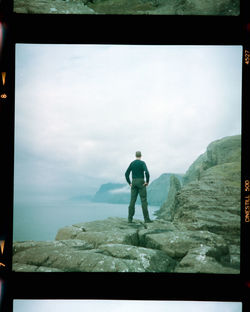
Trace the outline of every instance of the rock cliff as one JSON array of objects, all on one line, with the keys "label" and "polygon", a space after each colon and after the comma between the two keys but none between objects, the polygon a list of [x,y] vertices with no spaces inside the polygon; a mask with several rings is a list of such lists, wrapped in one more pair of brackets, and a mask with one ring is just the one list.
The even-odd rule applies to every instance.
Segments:
[{"label": "rock cliff", "polygon": [[174,217],[176,208],[177,208],[176,196],[178,191],[181,189],[181,185],[179,179],[174,175],[172,175],[170,179],[170,185],[168,195],[164,203],[162,204],[160,209],[155,213],[158,218],[162,218],[166,220],[172,221]]},{"label": "rock cliff", "polygon": [[239,15],[240,11],[240,0],[168,0],[100,0],[53,0],[55,1],[47,0],[14,0],[14,12],[18,13],[43,14],[149,14],[172,15]]},{"label": "rock cliff", "polygon": [[[168,220],[172,220],[174,225],[183,230],[199,231],[204,230],[219,235],[227,244],[229,252],[228,257],[231,266],[239,269],[240,261],[240,199],[241,167],[241,135],[221,139],[211,143],[207,148],[206,152],[197,158],[197,160],[192,164],[183,178],[184,185],[181,189],[176,180],[172,177],[169,195],[166,201],[157,213],[158,217]],[[184,272],[187,268],[187,263],[183,260],[179,266]]]},{"label": "rock cliff", "polygon": [[163,204],[166,200],[169,192],[171,176],[174,175],[181,185],[182,181],[183,175],[179,174],[165,173],[161,175],[161,176],[150,183],[147,190],[148,198],[148,202],[150,205],[159,206]]},{"label": "rock cliff", "polygon": [[210,144],[206,152],[197,159],[190,167],[185,176],[185,183],[183,187],[174,175],[171,179],[170,191],[166,202],[159,211],[158,219],[151,223],[146,224],[136,219],[131,225],[124,218],[110,218],[98,221],[77,224],[59,229],[54,242],[18,242],[13,244],[13,271],[46,272],[70,271],[93,272],[163,272],[239,274],[240,260],[240,174],[241,136],[234,136],[221,139]]},{"label": "rock cliff", "polygon": [[232,136],[223,138],[215,141],[208,145],[206,152],[198,157],[190,167],[186,173],[183,178],[183,185],[187,184],[192,181],[199,180],[203,172],[208,169],[215,166],[220,165],[227,163],[233,163],[240,164],[241,158],[241,135]]}]

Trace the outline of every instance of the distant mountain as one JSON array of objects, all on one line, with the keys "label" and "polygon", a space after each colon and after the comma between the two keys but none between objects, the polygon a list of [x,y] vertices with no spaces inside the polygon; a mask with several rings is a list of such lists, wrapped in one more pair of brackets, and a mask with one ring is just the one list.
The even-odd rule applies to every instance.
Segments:
[{"label": "distant mountain", "polygon": [[130,197],[130,188],[128,184],[111,183],[107,183],[102,185],[101,186],[94,196],[93,199],[94,202],[101,202],[110,203],[125,204],[129,203]]},{"label": "distant mountain", "polygon": [[[123,204],[129,204],[130,198],[130,187],[126,184],[111,183],[107,183],[102,185],[93,198],[93,202],[101,202]],[[161,205],[167,198],[170,185],[170,178],[173,174],[167,173],[165,173],[155,180],[150,183],[147,189],[148,199],[148,204],[156,206]],[[174,174],[178,178],[182,183],[182,176],[184,175],[178,174]],[[137,205],[141,203],[138,195]]]}]

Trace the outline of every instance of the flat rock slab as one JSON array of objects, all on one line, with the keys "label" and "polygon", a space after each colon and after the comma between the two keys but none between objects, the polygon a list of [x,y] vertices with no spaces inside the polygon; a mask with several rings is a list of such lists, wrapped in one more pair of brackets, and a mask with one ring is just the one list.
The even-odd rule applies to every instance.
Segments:
[{"label": "flat rock slab", "polygon": [[37,245],[18,252],[13,257],[13,270],[21,272],[60,272],[133,272],[172,272],[175,266],[175,261],[167,256],[164,252],[161,251],[121,244],[112,244],[102,245],[97,249],[86,250],[84,246],[79,245],[78,241],[74,245],[72,240],[71,247],[65,248],[63,244],[55,246],[53,243],[42,246],[38,243]]},{"label": "flat rock slab", "polygon": [[130,268],[131,273],[132,272],[173,272],[176,262],[171,258],[167,256],[165,252],[160,251],[147,248],[132,246],[127,246],[116,244],[110,244],[101,246],[99,248],[109,255],[116,258],[120,258],[126,260],[133,260],[134,262]]},{"label": "flat rock slab", "polygon": [[187,272],[192,273],[211,273],[211,270],[213,273],[222,274],[239,274],[239,270],[229,266],[224,266],[217,261],[216,260],[212,255],[214,253],[220,254],[221,251],[217,250],[213,250],[206,247],[202,247],[200,248],[194,249],[189,252],[179,263],[175,269],[175,272],[183,273]]},{"label": "flat rock slab", "polygon": [[63,228],[59,230],[56,236],[56,240],[80,239],[97,247],[102,244],[106,244],[110,243],[117,244],[126,244],[138,246],[139,245],[138,236],[138,230],[145,228],[144,224],[140,221],[136,221],[130,224],[124,219],[120,218],[108,218],[107,220],[101,221],[96,221],[84,223],[80,223],[69,227],[69,226]]},{"label": "flat rock slab", "polygon": [[89,1],[85,0],[80,1],[72,0],[14,0],[14,12],[19,13],[36,13],[65,14],[93,14],[93,12],[97,14],[144,14],[177,15],[239,15],[240,9],[239,0],[186,0],[182,1],[170,0],[98,0]]},{"label": "flat rock slab", "polygon": [[227,246],[223,238],[215,234],[205,231],[173,231],[169,232],[150,234],[145,233],[146,236],[145,241],[145,246],[149,248],[159,249],[167,253],[171,257],[175,259],[179,259],[184,257],[190,250],[202,245],[211,246],[221,246],[228,250]]},{"label": "flat rock slab", "polygon": [[94,14],[95,12],[81,1],[71,0],[18,0],[14,0],[14,12],[18,13],[33,14]]},{"label": "flat rock slab", "polygon": [[76,240],[68,239],[70,240],[60,241],[35,241],[15,242],[13,244],[13,255],[22,251],[24,251],[28,249],[37,248],[59,248],[61,247],[66,249],[67,248],[77,247],[87,249],[91,249],[95,247],[91,244],[87,244],[81,240]]},{"label": "flat rock slab", "polygon": [[[135,219],[133,223],[128,223],[126,219],[120,218],[109,218],[105,220],[82,223],[60,229],[57,234],[55,241],[47,242],[17,242],[13,244],[13,270],[20,272],[116,272],[181,272],[190,273],[194,272],[227,273],[236,274],[240,272],[232,265],[236,266],[239,255],[237,249],[230,249],[222,236],[208,231],[192,230],[187,230],[168,221],[157,220],[152,223],[144,223]],[[230,251],[233,251],[234,260],[230,259]]]},{"label": "flat rock slab", "polygon": [[122,218],[115,218],[111,217],[104,220],[100,220],[94,221],[75,224],[73,226],[80,229],[85,232],[92,231],[96,232],[111,231],[117,231],[133,229],[137,230],[140,229],[144,229],[148,225],[143,222],[139,220],[134,219],[132,223],[128,223],[126,219]]},{"label": "flat rock slab", "polygon": [[31,265],[16,263],[14,263],[12,267],[13,271],[20,272],[49,272],[47,273],[56,272],[62,272],[61,270],[53,268],[46,267],[40,266]]}]

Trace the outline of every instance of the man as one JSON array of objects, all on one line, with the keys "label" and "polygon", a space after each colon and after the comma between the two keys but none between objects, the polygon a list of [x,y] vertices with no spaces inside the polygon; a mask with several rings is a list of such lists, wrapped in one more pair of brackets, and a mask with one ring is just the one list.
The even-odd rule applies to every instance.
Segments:
[{"label": "man", "polygon": [[[147,187],[149,183],[149,179],[150,175],[145,162],[141,160],[141,152],[137,151],[135,157],[136,155],[136,160],[135,160],[131,163],[126,171],[125,176],[126,179],[131,188],[131,196],[130,203],[128,209],[128,222],[132,224],[132,220],[135,213],[135,205],[138,194],[140,195],[142,208],[144,219],[146,223],[152,222],[149,217],[148,209],[147,196],[146,185]],[[129,176],[131,171],[132,171],[132,184]],[[146,177],[146,181],[145,183],[144,176],[144,172]]]}]

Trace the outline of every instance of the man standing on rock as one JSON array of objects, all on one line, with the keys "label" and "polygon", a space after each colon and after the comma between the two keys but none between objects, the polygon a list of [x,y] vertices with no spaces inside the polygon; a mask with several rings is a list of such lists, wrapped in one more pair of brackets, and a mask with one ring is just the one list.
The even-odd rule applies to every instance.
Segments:
[{"label": "man standing on rock", "polygon": [[[131,196],[130,203],[128,209],[128,222],[131,223],[134,215],[135,213],[135,204],[139,193],[140,196],[144,220],[147,223],[152,222],[149,217],[148,209],[147,196],[147,192],[146,187],[147,187],[149,183],[149,179],[150,175],[145,162],[141,160],[141,152],[137,151],[135,155],[136,159],[132,162],[131,163],[126,171],[125,176],[126,179],[131,188]],[[132,170],[132,183],[131,183],[129,175]],[[146,181],[145,183],[144,176],[144,172],[146,177]]]}]

